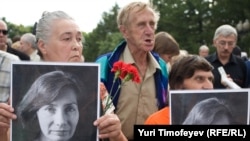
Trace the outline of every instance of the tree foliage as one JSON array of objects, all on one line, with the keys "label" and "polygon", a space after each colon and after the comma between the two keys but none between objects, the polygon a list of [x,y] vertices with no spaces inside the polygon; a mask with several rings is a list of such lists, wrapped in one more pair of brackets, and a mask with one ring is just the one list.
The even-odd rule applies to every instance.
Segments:
[{"label": "tree foliage", "polygon": [[33,26],[26,26],[20,25],[16,25],[7,21],[6,18],[1,19],[4,21],[5,21],[8,27],[9,33],[8,32],[8,36],[10,39],[14,39],[12,38],[16,36],[21,36],[23,34],[28,32],[32,32]]},{"label": "tree foliage", "polygon": [[[156,8],[160,13],[160,19],[158,25],[157,32],[162,31],[166,31],[170,33],[176,40],[179,44],[181,49],[185,49],[190,53],[198,53],[198,49],[200,45],[205,44],[211,47],[211,53],[214,49],[212,43],[213,35],[217,27],[223,24],[229,24],[235,27],[240,21],[244,22],[246,19],[250,20],[250,1],[248,0],[176,0],[149,0]],[[98,56],[113,50],[119,42],[123,39],[117,27],[116,20],[117,15],[120,8],[116,3],[109,12],[104,12],[100,21],[97,26],[92,32],[88,33],[82,33],[85,38],[84,47],[84,52],[85,60],[89,62],[95,61]],[[238,44],[244,52],[246,50],[249,55],[250,53],[250,30],[246,31],[238,31],[239,35]],[[10,31],[9,37],[11,38],[15,35],[21,35],[26,32],[32,32],[32,26],[28,27],[25,27],[21,25],[17,25],[7,22],[9,27]]]},{"label": "tree foliage", "polygon": [[[157,32],[162,31],[166,31],[170,33],[177,41],[180,45],[181,49],[185,49],[190,53],[198,54],[198,49],[200,45],[205,44],[211,47],[211,52],[215,51],[215,48],[213,48],[213,36],[216,28],[223,24],[229,24],[235,27],[239,21],[245,21],[245,19],[250,19],[250,1],[244,0],[241,1],[235,0],[228,1],[228,0],[163,0],[149,0],[156,8],[160,13],[160,19],[158,25]],[[121,40],[122,39],[121,35],[118,39],[115,38],[119,35],[118,30],[116,27],[116,21],[117,11],[119,8],[116,4],[109,13],[104,12],[103,19],[93,31],[90,35],[89,44],[89,48],[92,48],[94,54],[91,54],[89,59],[92,60],[96,57],[111,50],[118,44],[117,40]],[[239,32],[239,37],[238,44],[242,49],[244,51],[250,52],[249,48],[250,32],[246,32],[242,33]],[[90,54],[89,52],[85,55],[87,56]]]},{"label": "tree foliage", "polygon": [[116,22],[116,18],[118,13],[119,7],[116,3],[115,6],[109,12],[104,12],[102,17],[103,19],[99,22],[97,26],[86,38],[86,47],[84,52],[85,58],[86,56],[86,61],[93,61],[100,55],[108,52],[113,50],[120,40],[122,40],[122,37],[119,31],[118,30]]},{"label": "tree foliage", "polygon": [[[231,0],[230,2],[227,0],[178,0],[180,1],[172,0],[150,0],[157,8],[161,15],[157,32],[160,31],[166,31],[173,35],[179,43],[181,48],[186,50],[191,53],[198,53],[198,47],[202,44],[206,44],[211,47],[214,32],[217,27],[223,24],[229,24],[235,27],[238,21],[242,20],[249,19],[249,11],[250,1],[244,0],[245,1]],[[243,42],[238,42],[244,51],[248,46],[243,46]]]}]

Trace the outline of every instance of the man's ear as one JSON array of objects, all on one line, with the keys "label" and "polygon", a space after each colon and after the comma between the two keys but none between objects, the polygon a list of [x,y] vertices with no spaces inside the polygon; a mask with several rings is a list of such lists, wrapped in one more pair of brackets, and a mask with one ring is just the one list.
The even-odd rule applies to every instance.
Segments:
[{"label": "man's ear", "polygon": [[120,25],[119,29],[125,39],[127,38],[127,33],[128,33],[127,29],[124,25]]}]

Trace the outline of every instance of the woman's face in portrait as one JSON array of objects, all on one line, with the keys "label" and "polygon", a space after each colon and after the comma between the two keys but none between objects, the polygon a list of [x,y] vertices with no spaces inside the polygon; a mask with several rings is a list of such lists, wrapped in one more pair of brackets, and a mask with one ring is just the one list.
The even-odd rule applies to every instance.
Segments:
[{"label": "woman's face in portrait", "polygon": [[78,122],[79,116],[79,112],[77,104],[77,100],[75,91],[71,88],[64,88],[60,91],[63,92],[51,103],[47,105],[42,106],[37,112],[37,115],[42,134],[41,135],[42,140],[46,140],[46,141],[50,140],[57,141],[65,141],[70,139],[73,135],[75,131]]}]

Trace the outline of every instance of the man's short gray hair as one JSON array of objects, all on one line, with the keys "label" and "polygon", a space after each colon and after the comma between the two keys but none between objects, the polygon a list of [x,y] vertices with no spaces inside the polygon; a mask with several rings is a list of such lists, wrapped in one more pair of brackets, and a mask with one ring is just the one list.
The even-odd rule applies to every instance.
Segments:
[{"label": "man's short gray hair", "polygon": [[233,34],[237,38],[238,35],[236,29],[230,25],[226,24],[227,25],[222,25],[217,28],[215,32],[213,40],[214,39],[215,40],[216,39],[221,35],[226,37]]}]

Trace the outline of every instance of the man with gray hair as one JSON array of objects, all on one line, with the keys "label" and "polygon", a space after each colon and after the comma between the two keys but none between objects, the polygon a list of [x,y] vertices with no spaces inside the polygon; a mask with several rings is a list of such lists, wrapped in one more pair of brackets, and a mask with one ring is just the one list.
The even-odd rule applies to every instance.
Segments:
[{"label": "man with gray hair", "polygon": [[36,39],[35,35],[34,35],[31,33],[26,33],[22,35],[20,41],[20,51],[21,51],[26,54],[30,56],[31,61],[40,61],[40,55],[39,57],[36,43]]},{"label": "man with gray hair", "polygon": [[209,47],[206,45],[201,45],[199,48],[199,56],[203,57],[207,57],[209,54]]},{"label": "man with gray hair", "polygon": [[237,43],[237,37],[238,35],[236,29],[230,25],[225,24],[227,25],[222,25],[216,29],[213,40],[213,44],[216,49],[216,52],[212,54],[205,58],[213,65],[214,68],[212,72],[213,72],[215,80],[214,83],[214,88],[216,89],[223,88],[227,88],[221,82],[221,76],[218,70],[218,69],[221,65],[224,69],[226,73],[232,80],[234,82],[241,87],[244,88],[246,87],[245,82],[246,84],[246,66],[243,60],[232,53]]},{"label": "man with gray hair", "polygon": [[[155,39],[155,33],[160,16],[158,11],[151,4],[143,2],[132,2],[121,8],[119,12],[118,11],[117,22],[118,28],[125,41],[121,41],[113,51],[106,54],[101,55],[97,57],[96,62],[101,63],[101,79],[110,94],[113,98],[112,101],[116,107],[115,112],[121,120],[123,132],[129,141],[134,140],[134,124],[143,124],[148,116],[153,113],[166,106],[168,85],[166,63],[160,56],[152,51],[154,47]],[[142,81],[138,84],[133,83],[132,81],[126,82],[126,85],[122,85],[119,89],[120,80],[113,82],[114,75],[111,71],[113,64],[118,61],[122,61],[134,65],[140,73],[140,77]],[[112,91],[113,87],[115,91]]]}]

